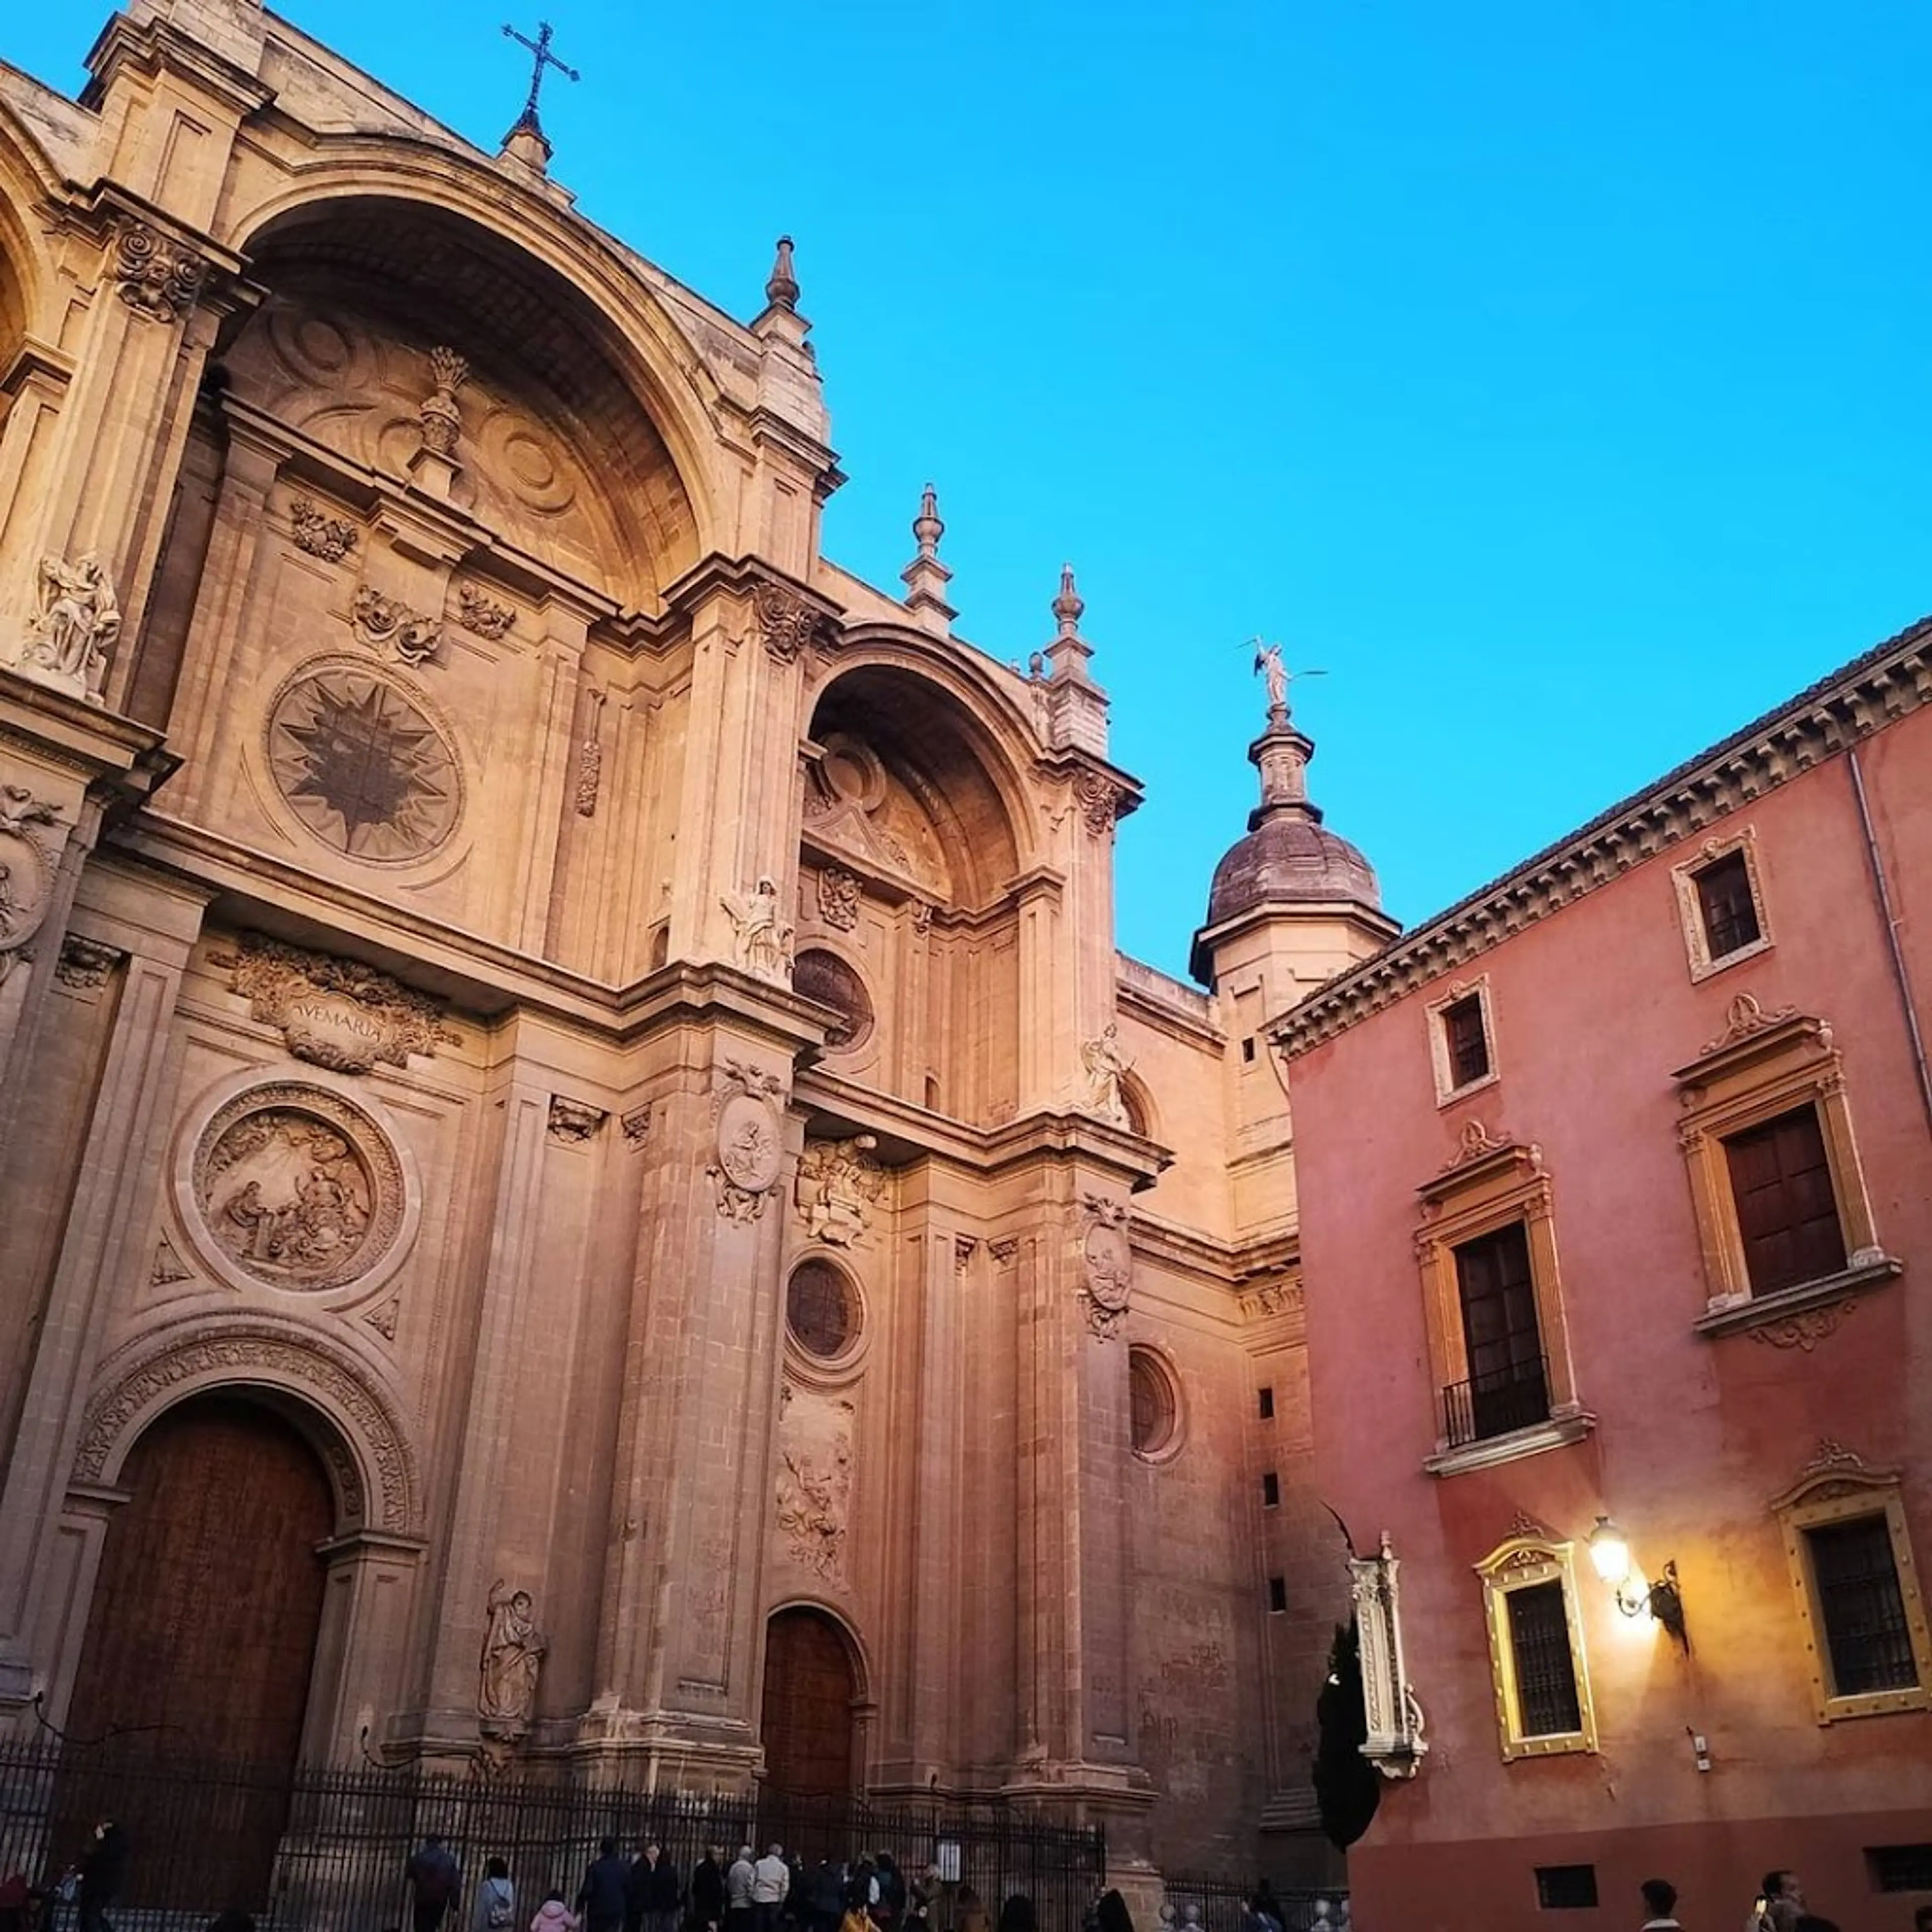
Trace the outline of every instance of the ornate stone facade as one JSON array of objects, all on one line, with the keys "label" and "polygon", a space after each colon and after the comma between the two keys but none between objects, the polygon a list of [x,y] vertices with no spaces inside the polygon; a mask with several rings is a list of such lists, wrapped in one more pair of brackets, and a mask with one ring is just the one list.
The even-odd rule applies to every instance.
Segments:
[{"label": "ornate stone facade", "polygon": [[[905,506],[917,554],[900,584],[868,586],[820,553],[820,507],[842,481],[806,314],[810,266],[784,249],[760,316],[734,317],[587,226],[530,158],[478,154],[269,10],[158,0],[108,25],[81,100],[12,76],[0,110],[0,1390],[10,1457],[0,1486],[0,1734],[59,1721],[92,1683],[89,1593],[144,1518],[139,1446],[239,1409],[272,1418],[326,1474],[334,1526],[290,1586],[317,1589],[319,1639],[296,1688],[305,1750],[329,1761],[544,1762],[590,1784],[650,1768],[662,1790],[746,1792],[797,1762],[763,1694],[768,1651],[804,1617],[850,1679],[830,1699],[860,1789],[1005,1798],[1106,1826],[1123,1858],[1250,1869],[1318,1874],[1305,1774],[1326,1622],[1347,1600],[1344,1568],[1293,1562],[1294,1636],[1256,1600],[1257,1543],[1312,1549],[1305,1484],[1262,1520],[1237,1425],[1263,1376],[1301,1427],[1300,1340],[1286,1096],[1242,1073],[1234,979],[1275,1004],[1380,942],[1387,923],[1346,910],[1218,948],[1231,989],[1202,993],[1116,953],[1110,830],[1139,791],[1108,755],[1108,702],[1069,572],[1037,675],[956,639],[936,491]],[[183,1604],[158,1585],[142,1642],[250,1600],[238,1575]],[[1130,1347],[1162,1364],[1170,1432],[1138,1454]]]}]

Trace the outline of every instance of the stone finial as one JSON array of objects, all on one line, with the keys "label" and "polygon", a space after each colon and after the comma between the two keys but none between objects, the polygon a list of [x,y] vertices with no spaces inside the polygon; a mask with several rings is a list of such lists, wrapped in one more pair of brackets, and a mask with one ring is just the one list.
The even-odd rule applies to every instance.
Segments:
[{"label": "stone finial", "polygon": [[1051,607],[1057,623],[1058,633],[1044,652],[1049,665],[1048,677],[1053,680],[1088,684],[1094,682],[1086,667],[1093,654],[1091,646],[1080,635],[1077,626],[1086,606],[1076,590],[1072,566],[1063,564],[1060,590]]},{"label": "stone finial", "polygon": [[1085,608],[1076,590],[1074,570],[1071,563],[1063,563],[1059,592],[1051,607],[1058,626],[1058,634],[1063,638],[1076,636],[1078,624]]},{"label": "stone finial", "polygon": [[918,546],[916,556],[902,575],[909,590],[905,602],[923,627],[946,635],[956,612],[946,601],[944,592],[952,573],[938,558],[938,548],[946,526],[938,514],[936,490],[929,482],[922,490],[920,512],[911,526]]},{"label": "stone finial", "polygon": [[922,490],[920,510],[911,527],[918,544],[918,556],[922,560],[936,559],[939,540],[943,536],[946,526],[938,514],[935,486],[928,482]]},{"label": "stone finial", "polygon": [[773,306],[795,311],[801,291],[794,270],[793,239],[788,236],[778,237],[774,264],[764,288],[769,303]]}]

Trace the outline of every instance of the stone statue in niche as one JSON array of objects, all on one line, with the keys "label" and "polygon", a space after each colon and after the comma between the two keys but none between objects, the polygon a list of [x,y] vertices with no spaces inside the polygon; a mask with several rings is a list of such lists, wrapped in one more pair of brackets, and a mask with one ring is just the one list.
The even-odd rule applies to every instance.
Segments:
[{"label": "stone statue in niche", "polygon": [[28,677],[93,703],[99,703],[111,651],[121,629],[122,614],[112,586],[99,558],[90,552],[72,565],[56,555],[42,557],[37,572],[36,608],[12,656],[12,668]]},{"label": "stone statue in niche", "polygon": [[1131,1124],[1122,1083],[1134,1064],[1119,1050],[1117,1024],[1110,1022],[1098,1038],[1084,1042],[1080,1051],[1088,1080],[1088,1110],[1105,1120],[1123,1126]]},{"label": "stone statue in niche", "polygon": [[538,1673],[548,1646],[535,1622],[532,1598],[524,1589],[510,1591],[501,1578],[493,1585],[488,1600],[488,1624],[480,1660],[478,1710],[484,1735],[514,1741],[527,1730],[534,1708]]},{"label": "stone statue in niche", "polygon": [[372,1194],[370,1178],[348,1139],[327,1123],[295,1109],[275,1108],[257,1112],[235,1123],[218,1142],[209,1155],[204,1209],[214,1240],[233,1259],[261,1279],[296,1288],[326,1285],[352,1261],[369,1228]]},{"label": "stone statue in niche", "polygon": [[784,916],[776,884],[769,875],[760,875],[750,894],[725,894],[720,901],[733,921],[737,962],[753,974],[782,985],[789,983],[795,930],[793,922]]},{"label": "stone statue in niche", "polygon": [[797,1171],[796,1198],[808,1237],[829,1244],[849,1247],[868,1230],[868,1212],[884,1192],[885,1175],[870,1156],[878,1142],[874,1136],[862,1135],[845,1141],[808,1141]]}]

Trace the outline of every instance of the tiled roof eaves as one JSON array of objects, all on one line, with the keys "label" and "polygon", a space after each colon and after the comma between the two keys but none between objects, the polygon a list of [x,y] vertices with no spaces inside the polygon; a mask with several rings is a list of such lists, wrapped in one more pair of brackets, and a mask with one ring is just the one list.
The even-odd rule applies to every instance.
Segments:
[{"label": "tiled roof eaves", "polygon": [[1270,1029],[1274,1042],[1291,1058],[1331,1038],[1441,974],[1473,958],[1495,944],[1868,735],[1932,700],[1932,616],[1922,619],[1702,752],[1421,925],[1309,996]]}]

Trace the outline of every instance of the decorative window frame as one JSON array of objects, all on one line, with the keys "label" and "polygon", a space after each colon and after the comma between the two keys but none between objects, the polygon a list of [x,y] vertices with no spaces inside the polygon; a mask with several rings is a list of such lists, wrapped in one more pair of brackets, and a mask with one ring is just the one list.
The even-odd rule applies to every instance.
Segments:
[{"label": "decorative window frame", "polygon": [[[1553,1219],[1553,1190],[1539,1146],[1492,1137],[1479,1120],[1465,1122],[1455,1154],[1439,1174],[1418,1190],[1423,1216],[1414,1238],[1428,1330],[1436,1448],[1424,1466],[1430,1474],[1444,1477],[1484,1468],[1580,1441],[1594,1427],[1595,1419],[1577,1400],[1564,1307]],[[1515,1222],[1525,1226],[1540,1336],[1548,1366],[1549,1419],[1526,1429],[1451,1448],[1442,1423],[1442,1391],[1469,1376],[1454,1251],[1458,1246]]]},{"label": "decorative window frame", "polygon": [[[1499,1749],[1504,1761],[1597,1751],[1598,1736],[1576,1588],[1573,1544],[1539,1533],[1514,1534],[1474,1567],[1483,1588]],[[1513,1642],[1508,1622],[1507,1598],[1515,1591],[1555,1580],[1561,1584],[1581,1724],[1574,1732],[1540,1736],[1526,1736],[1522,1724]]]},{"label": "decorative window frame", "polygon": [[[789,1380],[819,1390],[838,1390],[856,1380],[863,1370],[872,1347],[876,1323],[869,1294],[848,1250],[811,1243],[790,1256],[782,1270],[779,1316],[785,1374]],[[794,1332],[790,1319],[789,1296],[793,1279],[806,1264],[814,1262],[829,1264],[843,1280],[854,1303],[854,1331],[844,1348],[835,1357],[823,1357],[809,1350]]]},{"label": "decorative window frame", "polygon": [[[1791,1580],[1804,1631],[1816,1718],[1820,1725],[1858,1718],[1932,1708],[1932,1633],[1919,1585],[1902,1497],[1899,1471],[1870,1469],[1857,1454],[1828,1439],[1793,1486],[1772,1502],[1772,1508],[1780,1526]],[[1820,1610],[1804,1532],[1829,1524],[1881,1515],[1886,1519],[1918,1680],[1916,1687],[1840,1697],[1831,1683],[1828,1642]]]},{"label": "decorative window frame", "polygon": [[[1692,981],[1697,982],[1768,951],[1774,942],[1759,865],[1755,829],[1748,824],[1731,836],[1707,838],[1692,856],[1672,867],[1671,874]],[[1696,883],[1697,876],[1712,864],[1735,852],[1742,853],[1759,927],[1759,938],[1745,946],[1714,958],[1710,952]]]},{"label": "decorative window frame", "polygon": [[[1470,981],[1453,981],[1442,994],[1426,1006],[1432,1067],[1438,1108],[1443,1108],[1496,1084],[1499,1078],[1499,1063],[1490,977],[1486,973]],[[1472,995],[1478,999],[1489,1070],[1480,1077],[1459,1086],[1455,1084],[1444,1017],[1448,1009]]]},{"label": "decorative window frame", "polygon": [[[1696,1324],[1700,1332],[1714,1336],[1790,1321],[1799,1314],[1848,1305],[1850,1298],[1900,1274],[1903,1264],[1885,1254],[1879,1241],[1851,1120],[1841,1060],[1828,1022],[1788,1006],[1768,1012],[1753,994],[1741,991],[1730,1001],[1726,1029],[1674,1074],[1683,1110],[1677,1129],[1687,1167],[1707,1293],[1706,1312]],[[1729,1138],[1809,1103],[1816,1110],[1847,1256],[1845,1268],[1814,1281],[1753,1294],[1724,1143]]]}]

